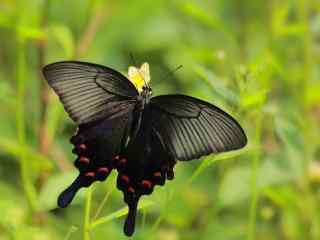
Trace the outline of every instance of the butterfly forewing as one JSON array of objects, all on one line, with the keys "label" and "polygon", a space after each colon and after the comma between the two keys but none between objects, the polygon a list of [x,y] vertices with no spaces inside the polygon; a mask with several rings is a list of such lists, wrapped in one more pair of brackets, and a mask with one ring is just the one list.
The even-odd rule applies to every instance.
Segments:
[{"label": "butterfly forewing", "polygon": [[243,130],[236,120],[228,114],[217,107],[198,99],[192,97],[181,95],[163,95],[151,99],[150,107],[152,110],[152,120],[154,123],[153,127],[165,140],[166,149],[171,152],[176,159],[185,161],[198,158],[204,155],[239,149],[246,145],[247,139]]},{"label": "butterfly forewing", "polygon": [[78,156],[75,161],[75,165],[79,170],[79,175],[69,187],[61,193],[58,199],[58,205],[65,208],[72,200],[78,190],[82,187],[87,187],[96,181],[102,181],[106,179],[110,172],[118,167],[118,164],[114,161],[114,157],[124,148],[131,128],[132,114],[137,102],[136,98],[138,93],[135,87],[128,79],[118,72],[112,69],[98,65],[89,63],[70,61],[47,65],[43,70],[44,75],[50,85],[58,95],[70,117],[78,124],[78,130],[75,135],[71,138],[71,142],[74,146],[73,152]]},{"label": "butterfly forewing", "polygon": [[128,105],[135,104],[135,98],[138,94],[137,90],[131,82],[124,76],[120,73],[112,69],[99,65],[89,63],[72,61],[67,61],[50,64],[46,66],[43,70],[44,75],[50,85],[58,95],[70,117],[77,123],[80,124],[91,122],[104,118],[108,118],[112,117],[128,107]]}]

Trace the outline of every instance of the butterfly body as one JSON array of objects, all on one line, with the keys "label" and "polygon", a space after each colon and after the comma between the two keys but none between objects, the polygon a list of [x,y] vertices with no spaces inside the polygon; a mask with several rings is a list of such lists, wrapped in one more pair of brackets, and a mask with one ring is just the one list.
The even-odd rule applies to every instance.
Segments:
[{"label": "butterfly body", "polygon": [[157,185],[164,185],[167,180],[172,180],[174,176],[174,167],[177,160],[186,161],[210,154],[239,149],[246,145],[247,139],[243,130],[236,120],[222,110],[211,104],[195,98],[183,95],[165,95],[152,97],[152,89],[148,84],[150,80],[148,64],[143,64],[140,69],[129,67],[129,79],[113,69],[90,63],[67,61],[48,65],[44,69],[44,74],[50,86],[55,90],[69,115],[78,125],[78,129],[75,135],[71,138],[71,142],[74,146],[73,152],[77,155],[75,165],[79,170],[79,175],[67,189],[59,195],[58,202],[59,207],[66,207],[72,200],[78,190],[82,187],[87,187],[96,181],[104,181],[113,170],[118,171],[117,182],[117,188],[123,192],[124,200],[128,205],[129,211],[124,227],[125,234],[129,236],[133,234],[138,203],[141,196],[151,194]]}]

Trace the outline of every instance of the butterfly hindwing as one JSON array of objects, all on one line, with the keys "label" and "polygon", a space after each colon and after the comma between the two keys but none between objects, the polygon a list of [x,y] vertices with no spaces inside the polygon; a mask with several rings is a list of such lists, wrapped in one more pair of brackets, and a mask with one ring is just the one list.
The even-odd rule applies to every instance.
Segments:
[{"label": "butterfly hindwing", "polygon": [[189,160],[213,153],[232,150],[240,148],[246,144],[246,137],[240,125],[229,115],[218,108],[208,103],[188,96],[178,95],[166,95],[152,98],[150,103],[143,111],[140,128],[135,137],[131,138],[124,150],[117,157],[115,163],[118,171],[117,186],[123,193],[125,202],[128,204],[129,212],[124,225],[124,231],[127,236],[131,236],[134,233],[136,213],[139,199],[143,195],[152,193],[156,185],[164,185],[166,180],[173,180],[173,169],[177,160]]},{"label": "butterfly hindwing", "polygon": [[246,145],[247,139],[243,130],[236,120],[228,114],[217,107],[206,102],[192,97],[181,95],[165,95],[152,98],[150,104],[152,115],[153,128],[159,135],[166,147],[167,151],[171,152],[175,159],[185,161],[198,158],[205,155],[239,149]]},{"label": "butterfly hindwing", "polygon": [[110,119],[106,119],[96,123],[87,125],[80,125],[75,135],[71,138],[71,142],[74,146],[73,153],[77,154],[77,157],[74,163],[79,171],[79,175],[67,189],[61,193],[58,199],[58,205],[61,207],[66,207],[72,200],[78,190],[82,187],[87,187],[96,181],[104,181],[113,169],[117,169],[121,166],[115,157],[123,150],[129,134],[132,118],[130,108],[127,108],[128,112],[118,117]]},{"label": "butterfly hindwing", "polygon": [[105,118],[109,118],[121,113],[123,109],[126,109],[128,105],[135,102],[135,98],[138,94],[137,90],[131,82],[124,76],[120,73],[107,67],[95,64],[75,61],[65,61],[47,65],[43,70],[44,75],[50,85],[58,95],[70,117],[78,124],[82,124],[87,123]]},{"label": "butterfly hindwing", "polygon": [[133,234],[134,230],[136,211],[140,197],[143,195],[148,195],[152,193],[156,185],[164,185],[167,180],[173,180],[173,168],[176,162],[167,150],[156,132],[153,131],[151,119],[152,119],[152,113],[148,108],[144,110],[140,128],[136,136],[130,140],[128,145],[119,158],[119,161],[122,162],[122,167],[118,169],[117,188],[123,192],[125,201],[128,205],[129,213],[126,219],[124,227],[124,231],[127,236],[131,236]]}]

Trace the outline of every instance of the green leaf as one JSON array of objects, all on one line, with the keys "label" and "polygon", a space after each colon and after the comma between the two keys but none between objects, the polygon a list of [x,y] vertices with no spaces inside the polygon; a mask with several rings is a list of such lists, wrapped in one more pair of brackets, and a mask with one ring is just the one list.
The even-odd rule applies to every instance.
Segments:
[{"label": "green leaf", "polygon": [[63,125],[63,121],[70,119],[68,118],[66,113],[64,110],[63,106],[59,100],[57,96],[55,96],[50,102],[48,106],[47,113],[47,122],[48,134],[50,138],[51,139],[55,139],[56,133],[57,135],[58,130],[61,130],[61,126]]},{"label": "green leaf", "polygon": [[266,89],[262,89],[251,93],[247,93],[246,96],[241,99],[241,107],[244,109],[250,109],[261,106],[264,102],[265,102],[268,91]]},{"label": "green leaf", "polygon": [[26,26],[20,25],[18,28],[18,32],[22,38],[26,39],[37,40],[42,40],[46,39],[46,33],[41,29],[37,27],[31,26]]},{"label": "green leaf", "polygon": [[0,190],[1,194],[0,205],[1,212],[0,225],[10,227],[18,226],[24,222],[27,215],[27,205],[26,201],[22,198],[21,197],[17,191],[15,191],[15,186],[12,186],[8,184],[0,182]]},{"label": "green leaf", "polygon": [[305,236],[301,235],[303,226],[302,221],[301,223],[299,215],[296,210],[297,209],[288,208],[290,209],[287,209],[282,212],[281,225],[282,228],[284,232],[285,237],[288,239],[300,239],[305,238],[303,237]]},{"label": "green leaf", "polygon": [[73,56],[75,48],[75,41],[73,35],[71,31],[67,26],[63,25],[52,25],[49,29],[50,36],[52,36],[55,41],[60,45],[61,45],[64,50],[65,54],[65,58],[69,59]]},{"label": "green leaf", "polygon": [[[91,223],[90,228],[91,230],[99,225],[104,224],[115,219],[119,218],[128,214],[128,208],[126,207],[124,207],[115,212],[104,217],[102,217],[95,221]],[[138,209],[142,209],[147,208],[154,204],[152,201],[143,199],[139,202]]]},{"label": "green leaf", "polygon": [[320,84],[319,82],[317,83],[311,84],[307,86],[306,93],[306,97],[307,105],[310,106],[315,106],[315,108],[318,103],[319,105],[320,100],[320,93],[319,95],[320,89]]},{"label": "green leaf", "polygon": [[11,23],[10,20],[11,20],[9,16],[7,15],[2,11],[0,11],[0,27],[10,27]]},{"label": "green leaf", "polygon": [[220,201],[223,206],[227,206],[242,202],[248,198],[251,192],[250,190],[251,180],[251,169],[246,167],[236,167],[227,172],[227,173],[224,178],[220,187],[220,191],[219,198]]},{"label": "green leaf", "polygon": [[206,10],[193,3],[189,2],[182,2],[179,6],[182,11],[194,19],[198,21],[215,29],[224,29],[223,25],[216,15],[215,17],[211,10],[211,12],[206,12]]},{"label": "green leaf", "polygon": [[4,77],[1,76],[1,72],[0,75],[0,100],[2,104],[8,108],[11,107],[9,108],[13,107],[16,102],[14,98],[14,92],[12,88],[9,84],[9,82],[4,80]]},{"label": "green leaf", "polygon": [[17,159],[18,159],[22,152],[24,151],[25,155],[26,155],[26,159],[28,159],[32,166],[33,170],[48,170],[52,169],[53,165],[51,161],[46,157],[35,150],[29,146],[22,146],[16,141],[8,138],[4,138],[0,137],[0,152],[3,152]]},{"label": "green leaf", "polygon": [[245,148],[240,150],[227,152],[226,153],[222,153],[215,155],[211,155],[204,158],[198,168],[193,172],[192,176],[188,179],[188,183],[190,183],[194,181],[202,172],[203,171],[217,161],[231,159],[235,158],[243,154],[248,151],[248,147]]},{"label": "green leaf", "polygon": [[[248,167],[236,167],[226,173],[220,187],[219,199],[222,206],[228,206],[237,204],[241,203],[249,198],[251,194],[252,173],[252,169]],[[259,191],[264,189],[278,184],[282,184],[294,181],[294,175],[291,175],[291,173],[286,171],[279,164],[280,160],[276,158],[266,158],[258,169],[257,180],[257,187]]]},{"label": "green leaf", "polygon": [[278,115],[275,119],[276,132],[279,137],[284,144],[284,150],[288,157],[286,159],[287,164],[289,165],[288,170],[292,172],[296,177],[296,179],[302,179],[304,176],[304,155],[303,142],[301,138],[301,135],[299,130],[293,122],[288,119]]},{"label": "green leaf", "polygon": [[223,83],[223,81],[211,71],[210,71],[202,66],[198,65],[194,65],[194,71],[205,81],[206,81],[218,96],[221,97],[229,102],[233,104],[235,104],[239,101],[238,97],[235,92],[234,92]]},{"label": "green leaf", "polygon": [[39,240],[43,239],[50,240],[58,239],[58,236],[52,231],[50,231],[48,227],[37,227],[30,225],[21,225],[14,229],[13,234],[12,232],[13,238],[11,239],[17,240],[21,240],[30,239]]},{"label": "green leaf", "polygon": [[[55,209],[57,206],[57,199],[60,193],[68,187],[76,177],[78,173],[75,169],[74,171],[66,172],[51,176],[50,177],[44,186],[39,194],[38,201],[38,210],[46,211],[49,210]],[[73,201],[72,204],[73,204],[78,201],[77,200],[79,197],[77,193],[75,200],[77,201]]]}]

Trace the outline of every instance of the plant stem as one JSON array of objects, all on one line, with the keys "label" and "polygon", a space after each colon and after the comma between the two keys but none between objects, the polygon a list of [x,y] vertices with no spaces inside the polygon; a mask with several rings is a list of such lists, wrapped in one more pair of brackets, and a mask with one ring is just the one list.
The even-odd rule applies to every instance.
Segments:
[{"label": "plant stem", "polygon": [[69,240],[70,239],[72,234],[77,231],[77,227],[73,226],[71,226],[68,231],[64,239],[65,240]]},{"label": "plant stem", "polygon": [[[76,57],[82,57],[88,50],[95,36],[103,22],[107,13],[107,6],[109,6],[109,2],[106,1],[105,3],[98,7],[96,9],[91,16],[88,21],[88,24],[86,28],[81,36],[76,49],[75,56]],[[92,3],[89,6],[89,11],[91,12],[93,8]]]},{"label": "plant stem", "polygon": [[308,93],[309,85],[312,79],[312,71],[315,66],[314,58],[312,53],[313,51],[312,33],[310,27],[310,19],[311,1],[307,0],[299,0],[299,10],[300,22],[304,29],[303,33],[301,36],[303,43],[303,64],[302,62],[303,71],[301,77],[301,86],[303,90],[302,98],[301,102],[303,103],[302,109],[303,109],[304,120],[311,124],[306,124],[303,130],[304,152],[305,159],[304,163],[303,184],[303,189],[305,195],[310,195],[310,213],[308,217],[310,224],[310,238],[315,240],[320,238],[320,217],[317,213],[319,212],[320,207],[317,202],[317,198],[312,191],[309,180],[309,174],[310,166],[313,160],[313,152],[316,151],[310,143],[310,139],[312,139],[312,127],[313,127],[308,100]]},{"label": "plant stem", "polygon": [[[38,65],[38,76],[40,88],[39,90],[40,96],[39,103],[40,101],[40,116],[39,125],[38,138],[39,152],[45,156],[48,156],[50,147],[51,140],[49,136],[48,131],[47,111],[49,103],[49,90],[48,85],[45,81],[43,77],[42,70],[45,64],[46,48],[46,43],[44,39],[39,39],[37,43]],[[41,28],[45,28],[47,24],[48,20],[49,10],[50,4],[50,0],[46,0],[43,2],[42,13],[42,17],[40,25]],[[37,184],[38,189],[41,189],[48,177],[48,171],[41,171],[38,177]]]},{"label": "plant stem", "polygon": [[[151,232],[153,232],[157,229],[161,222],[165,217],[167,213],[170,206],[170,202],[172,201],[173,197],[177,194],[175,190],[167,190],[166,192],[165,207],[164,211],[163,209],[160,214],[154,223],[151,228]],[[181,191],[178,192],[181,194]]]},{"label": "plant stem", "polygon": [[237,35],[237,38],[239,47],[240,57],[241,57],[240,61],[244,62],[242,63],[246,62],[247,58],[247,38],[246,40],[247,34],[247,22],[248,22],[246,10],[246,2],[244,1],[236,1],[237,17],[239,28],[238,26],[239,31]]},{"label": "plant stem", "polygon": [[147,213],[146,209],[142,209],[142,222],[141,226],[142,224],[142,229],[145,229],[146,217]]},{"label": "plant stem", "polygon": [[[103,208],[107,202],[111,194],[115,188],[113,187],[111,187],[106,193],[102,201],[99,205],[95,214],[94,215],[93,220],[96,220],[100,214]],[[114,184],[113,186],[115,186]]]},{"label": "plant stem", "polygon": [[92,195],[92,186],[91,186],[87,188],[85,200],[84,216],[83,229],[83,240],[90,240],[90,229],[89,231],[90,225],[90,218]]},{"label": "plant stem", "polygon": [[[49,102],[49,90],[48,85],[43,78],[42,72],[42,68],[43,68],[45,64],[46,46],[46,42],[43,40],[38,40],[37,44],[38,58],[38,65],[39,69],[38,70],[40,85],[40,116],[39,139],[39,149],[41,153],[47,156],[49,151],[50,144],[50,140],[48,135],[47,118],[47,110]],[[41,27],[44,28],[47,26],[48,21],[48,17],[50,5],[50,0],[46,0],[43,4],[41,24]]]},{"label": "plant stem", "polygon": [[25,96],[25,68],[26,64],[25,60],[25,46],[23,37],[19,34],[19,21],[17,21],[16,38],[17,60],[16,68],[17,88],[17,93],[16,120],[18,140],[19,144],[21,148],[19,159],[20,167],[20,175],[23,187],[27,200],[29,208],[29,211],[32,215],[35,211],[36,207],[36,192],[29,175],[28,164],[26,157],[25,146],[26,139],[25,118],[24,110]]},{"label": "plant stem", "polygon": [[[102,7],[96,10],[92,15],[89,20],[87,27],[84,31],[80,39],[77,47],[75,51],[74,56],[76,58],[81,57],[89,48],[89,47],[93,40],[104,18],[107,4],[106,2]],[[90,186],[87,190],[86,194],[84,214],[83,235],[83,240],[90,240],[90,213],[91,209],[92,191],[92,186]],[[90,14],[93,2],[92,0],[89,6],[89,12]],[[99,213],[97,210],[96,217]]]},{"label": "plant stem", "polygon": [[258,109],[256,124],[255,135],[255,146],[258,146],[254,153],[254,155],[252,161],[252,165],[251,186],[251,192],[252,196],[249,213],[249,223],[248,236],[248,240],[254,240],[256,237],[256,230],[257,212],[257,208],[259,196],[259,191],[257,183],[258,171],[260,160],[260,156],[261,152],[260,148],[261,142],[261,128],[262,118],[261,109]]},{"label": "plant stem", "polygon": [[302,87],[303,87],[304,93],[302,96],[303,98],[301,102],[304,104],[304,109],[308,111],[307,94],[307,90],[311,79],[313,63],[312,50],[312,38],[309,19],[310,7],[310,1],[306,0],[300,0],[299,8],[300,12],[299,14],[300,16],[300,20],[304,30],[302,35],[303,41],[303,71],[301,83]]}]

